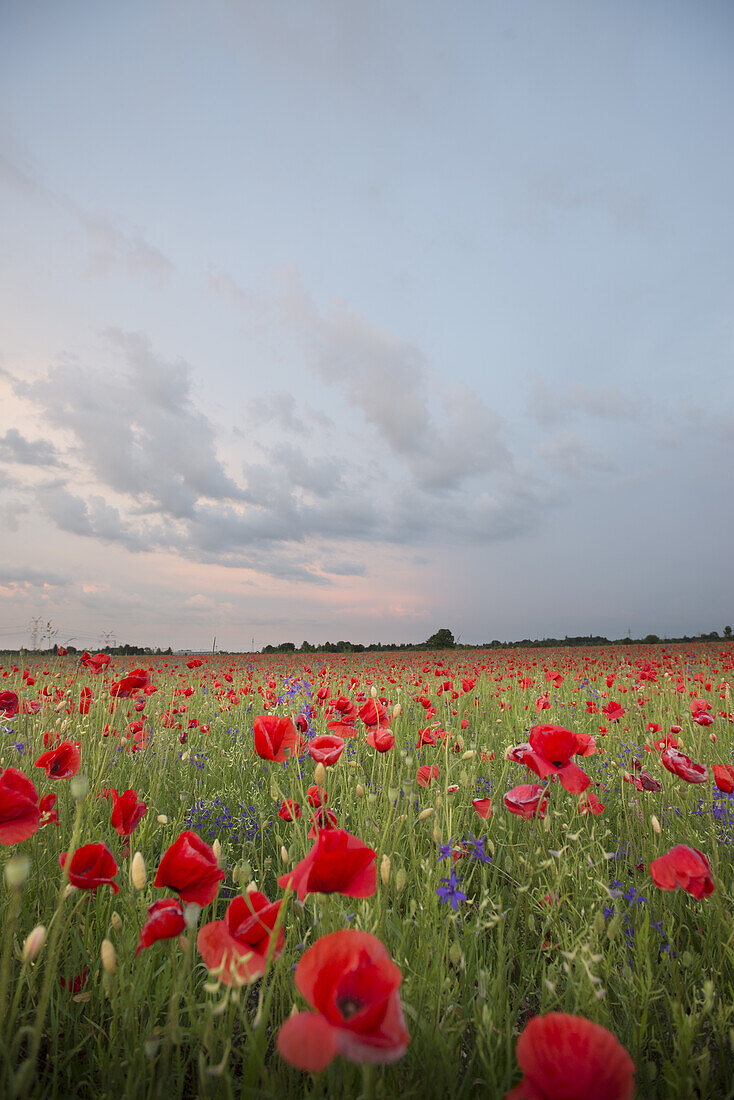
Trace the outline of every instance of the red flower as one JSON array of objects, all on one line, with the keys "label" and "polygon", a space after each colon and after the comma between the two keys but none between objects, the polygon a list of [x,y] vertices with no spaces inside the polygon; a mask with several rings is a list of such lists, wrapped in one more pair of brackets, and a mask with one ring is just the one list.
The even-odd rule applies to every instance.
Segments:
[{"label": "red flower", "polygon": [[518,1039],[516,1049],[518,1063],[525,1076],[519,1084],[507,1094],[505,1100],[589,1100],[633,1100],[635,1064],[614,1035],[602,1027],[582,1017],[553,1012],[530,1020]]},{"label": "red flower", "polygon": [[432,779],[438,777],[438,765],[434,764],[435,765],[423,765],[418,768],[417,775],[417,784],[423,787],[430,786]]},{"label": "red flower", "polygon": [[278,879],[278,885],[284,889],[290,885],[302,901],[308,893],[339,893],[345,896],[362,898],[374,895],[376,887],[375,851],[358,838],[341,829],[321,829],[312,850],[290,871]]},{"label": "red flower", "polygon": [[580,797],[578,805],[578,809],[581,814],[590,814],[599,815],[604,811],[605,806],[593,792],[587,792]]},{"label": "red flower", "polygon": [[187,662],[187,667],[190,669],[198,668],[202,666],[202,661],[198,658],[193,658]]},{"label": "red flower", "polygon": [[307,800],[312,807],[318,807],[324,804],[328,801],[328,795],[325,789],[315,784],[308,787],[307,794]]},{"label": "red flower", "polygon": [[255,718],[253,727],[255,752],[263,759],[282,763],[286,761],[286,749],[292,755],[299,755],[302,750],[303,743],[292,721],[286,717],[279,717],[272,715],[266,715]]},{"label": "red flower", "polygon": [[154,903],[149,907],[147,919],[141,930],[136,952],[136,956],[143,950],[160,940],[173,938],[181,934],[185,928],[182,903],[177,899],[173,898],[164,898]]},{"label": "red flower", "polygon": [[79,709],[79,713],[83,715],[88,714],[92,700],[92,693],[88,687],[84,687],[80,694]]},{"label": "red flower", "polygon": [[58,814],[55,806],[57,799],[55,792],[42,797],[39,804],[39,810],[42,816],[40,823],[40,827],[53,823],[59,828]]},{"label": "red flower", "polygon": [[488,798],[477,798],[473,800],[473,806],[476,812],[481,818],[485,819],[491,816],[491,800]]},{"label": "red flower", "polygon": [[702,783],[708,779],[708,771],[704,765],[695,764],[689,757],[675,748],[669,747],[662,753],[660,758],[662,763],[667,770],[690,783]]},{"label": "red flower", "polygon": [[375,699],[369,699],[363,704],[358,713],[364,724],[369,727],[384,725],[388,724],[386,708]]},{"label": "red flower", "polygon": [[277,1044],[280,1055],[292,1065],[309,1072],[320,1072],[339,1054],[351,1061],[361,1063],[386,1063],[396,1061],[405,1053],[410,1038],[406,1028],[399,993],[402,976],[382,943],[369,933],[353,930],[341,930],[321,938],[304,954],[295,971],[296,986],[315,1012],[301,1012],[289,1018],[282,1026],[278,1035]]},{"label": "red flower", "polygon": [[606,714],[609,721],[615,722],[619,721],[626,712],[624,708],[617,702],[611,699],[610,702],[601,710]]},{"label": "red flower", "polygon": [[336,829],[338,826],[337,818],[334,812],[325,806],[321,806],[315,810],[311,817],[311,827],[307,835],[308,839],[315,839],[318,835],[319,829]]},{"label": "red flower", "polygon": [[111,693],[112,697],[128,698],[136,692],[144,689],[150,685],[150,677],[148,671],[144,669],[135,669],[121,680],[112,684]]},{"label": "red flower", "polygon": [[159,865],[154,883],[155,887],[167,887],[178,893],[184,903],[194,903],[202,907],[211,903],[217,894],[220,882],[224,880],[225,874],[219,869],[213,850],[192,831],[184,831],[164,854]]},{"label": "red flower", "polygon": [[544,817],[548,798],[541,798],[545,791],[545,787],[535,784],[529,784],[515,787],[504,795],[504,803],[509,811],[526,819],[537,816]]},{"label": "red flower", "polygon": [[302,811],[300,805],[293,799],[284,799],[279,810],[279,817],[285,821],[290,822],[302,816]]},{"label": "red flower", "polygon": [[344,740],[340,737],[333,735],[321,735],[311,740],[308,746],[308,749],[311,756],[317,763],[321,763],[326,767],[336,764],[340,757],[344,749]]},{"label": "red flower", "polygon": [[725,793],[731,793],[734,789],[734,768],[730,765],[714,765],[713,769],[715,785],[721,791]]},{"label": "red flower", "polygon": [[103,842],[84,845],[76,850],[67,865],[68,853],[62,853],[59,860],[61,866],[66,869],[70,883],[81,889],[97,890],[101,885],[109,885],[116,895],[119,889],[118,885],[112,881],[118,869],[114,856],[106,844]]},{"label": "red flower", "polygon": [[7,690],[0,692],[0,715],[7,719],[13,719],[19,714],[19,701],[18,696],[15,692]]},{"label": "red flower", "polygon": [[9,767],[0,773],[0,843],[7,845],[21,842],[37,832],[39,827],[40,813],[37,791],[32,781],[22,773],[13,767]]},{"label": "red flower", "polygon": [[576,753],[585,751],[590,747],[586,738],[580,742],[575,733],[563,727],[552,725],[540,725],[532,728],[529,735],[529,742],[509,749],[506,758],[525,764],[528,768],[542,779],[556,774],[564,788],[572,793],[582,793],[591,783],[590,777],[569,758]]},{"label": "red flower", "polygon": [[63,779],[71,777],[77,774],[80,767],[81,757],[79,749],[79,742],[75,743],[64,741],[55,748],[44,753],[35,761],[35,766],[45,768],[47,776],[54,779]]},{"label": "red flower", "polygon": [[711,868],[705,856],[699,850],[682,845],[677,845],[664,855],[651,862],[650,869],[653,880],[660,889],[667,890],[684,889],[698,899],[711,894],[714,890]]},{"label": "red flower", "polygon": [[[266,960],[271,944],[273,931],[282,901],[270,903],[265,895],[255,890],[234,898],[227,908],[224,920],[210,922],[202,927],[197,938],[197,946],[208,969],[217,972],[219,978],[226,985],[241,986],[257,979],[264,973]],[[284,940],[284,932],[280,928],[274,945],[273,958],[279,958]]]},{"label": "red flower", "polygon": [[391,750],[395,744],[395,738],[389,727],[374,727],[368,734],[366,738],[367,743],[378,752],[383,753]]},{"label": "red flower", "polygon": [[147,808],[147,803],[138,800],[137,794],[133,789],[129,789],[119,796],[116,790],[112,791],[113,807],[111,817],[111,823],[120,836],[129,836],[145,815]]}]

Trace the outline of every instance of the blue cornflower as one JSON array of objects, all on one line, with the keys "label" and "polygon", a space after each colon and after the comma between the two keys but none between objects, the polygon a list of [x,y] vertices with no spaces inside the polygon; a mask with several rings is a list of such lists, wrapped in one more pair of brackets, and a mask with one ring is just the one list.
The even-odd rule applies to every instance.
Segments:
[{"label": "blue cornflower", "polygon": [[466,852],[470,857],[486,864],[492,862],[492,856],[484,850],[485,837],[475,838],[473,834],[469,834],[469,838],[464,842],[468,846]]},{"label": "blue cornflower", "polygon": [[439,850],[439,861],[440,861],[451,856],[452,850],[452,838],[449,838],[448,844],[440,845]]},{"label": "blue cornflower", "polygon": [[439,880],[446,885],[437,887],[437,893],[441,903],[449,901],[454,912],[457,911],[459,902],[467,900],[465,893],[458,889],[460,884],[456,877],[456,871],[454,867],[450,877]]}]

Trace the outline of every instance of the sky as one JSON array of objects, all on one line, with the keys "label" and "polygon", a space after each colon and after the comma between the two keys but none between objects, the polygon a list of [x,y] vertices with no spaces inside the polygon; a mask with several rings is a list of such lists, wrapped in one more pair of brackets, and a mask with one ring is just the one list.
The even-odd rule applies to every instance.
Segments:
[{"label": "sky", "polygon": [[108,642],[201,649],[247,649],[287,641],[419,642],[446,626],[463,642],[588,635],[672,636],[721,629],[734,618],[734,218],[734,6],[727,0],[177,0],[65,0],[3,0],[0,17],[0,647],[29,645],[31,621],[51,622],[55,641],[92,649]]}]

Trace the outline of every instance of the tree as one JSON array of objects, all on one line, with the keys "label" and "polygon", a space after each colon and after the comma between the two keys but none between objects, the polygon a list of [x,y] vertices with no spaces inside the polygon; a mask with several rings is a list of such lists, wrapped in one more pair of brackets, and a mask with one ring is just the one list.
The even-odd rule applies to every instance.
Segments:
[{"label": "tree", "polygon": [[446,649],[453,648],[455,644],[454,636],[451,630],[447,628],[441,628],[425,642],[426,648],[435,649]]},{"label": "tree", "polygon": [[730,639],[732,635],[732,626],[728,625],[724,627],[724,636],[728,639]]}]

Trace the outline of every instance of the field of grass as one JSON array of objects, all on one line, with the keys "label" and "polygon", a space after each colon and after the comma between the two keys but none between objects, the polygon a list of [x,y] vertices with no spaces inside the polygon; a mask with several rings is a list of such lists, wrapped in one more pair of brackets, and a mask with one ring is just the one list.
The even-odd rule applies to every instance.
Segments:
[{"label": "field of grass", "polygon": [[[2,939],[0,946],[0,1095],[152,1097],[504,1097],[521,1079],[515,1042],[531,1017],[556,1011],[584,1017],[611,1031],[636,1064],[636,1096],[667,1100],[734,1096],[734,795],[726,793],[725,765],[732,765],[734,647],[722,644],[695,647],[522,651],[215,658],[132,658],[96,668],[69,656],[39,661],[26,652],[0,666],[2,757],[0,804]],[[402,976],[399,995],[410,1040],[395,1062],[367,1065],[338,1054],[321,1073],[307,1073],[287,1063],[275,1044],[290,1011],[309,1008],[296,986],[295,966],[316,940],[345,928],[376,936]],[[264,975],[246,984],[209,973],[200,950],[202,930],[253,884],[271,902],[282,900],[273,934],[264,947]],[[298,890],[277,883],[313,849],[312,824],[333,825],[324,810],[332,810],[337,826],[374,850],[375,890],[364,897]],[[186,927],[135,952],[152,903],[182,893],[170,872],[154,885],[162,859],[183,831],[197,834],[223,873],[212,902],[184,906]],[[592,781],[582,793],[566,790],[556,769],[543,778],[505,753],[547,723],[587,736],[573,761]],[[650,864],[679,844],[701,852],[715,888],[698,899],[686,889],[663,889],[652,880]],[[9,844],[11,768],[57,801],[24,840]],[[272,714],[296,720],[304,743],[278,763],[256,752],[255,720]],[[74,851],[104,842],[115,862],[106,885],[73,887],[67,874]],[[337,720],[361,710],[337,763],[318,770],[307,745]],[[146,809],[128,836],[113,826],[114,791],[134,790]],[[504,794],[527,783],[544,788],[545,816],[510,813]],[[674,773],[662,764],[669,740],[704,771]],[[365,737],[389,726],[395,746],[378,752]],[[36,767],[39,756],[68,741],[67,758]],[[325,808],[311,806],[307,789],[316,783],[326,792]],[[288,798],[300,804],[301,816],[289,821],[278,813]],[[142,666],[141,687],[126,691],[124,677]],[[604,809],[586,813],[592,792]]]}]

